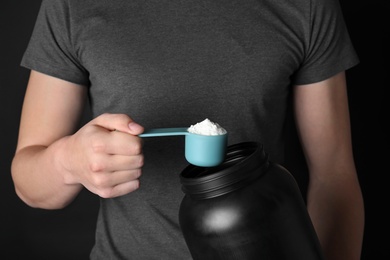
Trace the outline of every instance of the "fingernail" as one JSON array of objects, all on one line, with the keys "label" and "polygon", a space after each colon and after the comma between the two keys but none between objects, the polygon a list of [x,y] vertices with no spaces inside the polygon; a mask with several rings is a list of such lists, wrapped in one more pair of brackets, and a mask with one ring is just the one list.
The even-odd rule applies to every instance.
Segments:
[{"label": "fingernail", "polygon": [[130,130],[130,131],[134,132],[138,132],[143,130],[143,127],[140,125],[134,122],[130,122],[128,125],[128,126]]}]

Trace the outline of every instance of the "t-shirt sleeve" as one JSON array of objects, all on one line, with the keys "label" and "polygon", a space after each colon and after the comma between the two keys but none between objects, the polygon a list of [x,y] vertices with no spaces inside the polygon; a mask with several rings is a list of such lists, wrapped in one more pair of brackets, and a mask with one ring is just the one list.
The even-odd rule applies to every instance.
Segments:
[{"label": "t-shirt sleeve", "polygon": [[67,1],[61,0],[43,0],[40,8],[33,32],[30,41],[22,58],[21,66],[55,77],[71,82],[84,85],[89,85],[88,73],[81,63],[78,57],[72,41],[72,25],[70,13]]},{"label": "t-shirt sleeve", "polygon": [[338,0],[311,0],[309,23],[305,43],[305,57],[301,65],[299,70],[294,74],[293,84],[308,84],[318,82],[326,79],[340,72],[348,69],[358,64],[359,60],[351,41],[343,16],[340,5]]}]

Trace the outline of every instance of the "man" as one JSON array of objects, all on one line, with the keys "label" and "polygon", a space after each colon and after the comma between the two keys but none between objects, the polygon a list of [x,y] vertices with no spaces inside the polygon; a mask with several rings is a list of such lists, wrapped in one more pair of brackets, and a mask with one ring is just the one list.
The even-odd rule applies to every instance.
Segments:
[{"label": "man", "polygon": [[[309,212],[327,259],[360,259],[364,219],[363,204],[352,153],[345,76],[345,70],[357,64],[357,59],[349,39],[337,0],[255,1],[116,1],[44,0],[31,41],[21,64],[32,70],[23,107],[18,144],[12,168],[12,173],[18,195],[30,206],[51,209],[65,208],[84,187],[102,198],[96,233],[96,243],[91,253],[91,259],[123,258],[138,259],[190,259],[177,219],[177,213],[182,196],[177,174],[188,164],[183,157],[183,142],[179,137],[143,139],[137,136],[146,128],[188,126],[207,118],[219,123],[229,132],[229,144],[247,141],[257,141],[263,143],[272,160],[283,164],[283,131],[288,99],[292,95],[297,126],[310,173],[307,202]],[[86,99],[90,99],[93,120],[78,129],[79,121]]]}]

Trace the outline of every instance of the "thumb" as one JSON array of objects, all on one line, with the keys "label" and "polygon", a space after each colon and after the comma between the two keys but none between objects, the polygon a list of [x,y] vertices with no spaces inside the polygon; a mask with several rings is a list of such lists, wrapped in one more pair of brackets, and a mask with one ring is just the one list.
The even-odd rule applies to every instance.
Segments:
[{"label": "thumb", "polygon": [[92,119],[91,123],[107,129],[111,131],[115,131],[116,130],[122,132],[128,133],[133,135],[137,135],[141,134],[144,130],[144,127],[140,125],[131,119],[128,115],[124,114],[112,114],[106,113],[96,117],[93,121]]}]

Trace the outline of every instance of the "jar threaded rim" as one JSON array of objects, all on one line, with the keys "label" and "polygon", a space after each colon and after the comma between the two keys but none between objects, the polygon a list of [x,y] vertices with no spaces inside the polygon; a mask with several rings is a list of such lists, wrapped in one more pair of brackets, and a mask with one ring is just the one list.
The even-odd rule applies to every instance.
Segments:
[{"label": "jar threaded rim", "polygon": [[268,169],[268,156],[264,151],[262,145],[256,142],[245,142],[229,146],[227,150],[226,158],[220,165],[213,167],[201,167],[190,165],[185,168],[180,175],[180,179],[182,186],[182,191],[187,195],[196,199],[206,199],[220,196],[238,189],[246,185],[261,176]]}]

